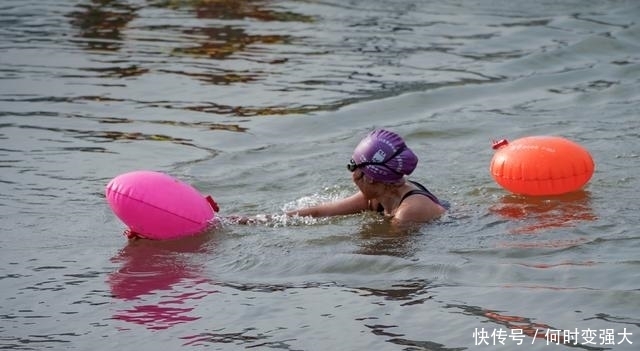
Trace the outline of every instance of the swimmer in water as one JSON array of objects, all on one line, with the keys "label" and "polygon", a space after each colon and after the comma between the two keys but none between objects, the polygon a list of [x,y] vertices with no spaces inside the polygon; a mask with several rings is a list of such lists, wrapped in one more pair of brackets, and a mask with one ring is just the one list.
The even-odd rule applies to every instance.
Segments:
[{"label": "swimmer in water", "polygon": [[419,159],[398,134],[384,129],[378,129],[371,132],[357,145],[346,168],[352,173],[352,179],[359,191],[349,197],[335,201],[286,212],[290,216],[302,216],[323,217],[352,214],[368,211],[375,211],[389,218],[392,224],[403,226],[425,223],[440,217],[446,210],[444,204],[424,186],[407,178],[415,169]]}]

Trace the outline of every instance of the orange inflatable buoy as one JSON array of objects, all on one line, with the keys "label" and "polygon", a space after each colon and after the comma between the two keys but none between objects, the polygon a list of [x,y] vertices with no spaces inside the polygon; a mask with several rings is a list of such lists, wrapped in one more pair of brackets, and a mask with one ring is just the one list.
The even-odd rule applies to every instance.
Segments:
[{"label": "orange inflatable buoy", "polygon": [[540,196],[564,194],[578,190],[588,182],[593,174],[595,166],[592,158],[588,151],[576,143],[561,137],[547,136],[533,136],[523,138],[510,142],[504,139],[493,143],[493,147],[496,151],[491,161],[490,172],[494,180],[502,187],[516,194]]}]

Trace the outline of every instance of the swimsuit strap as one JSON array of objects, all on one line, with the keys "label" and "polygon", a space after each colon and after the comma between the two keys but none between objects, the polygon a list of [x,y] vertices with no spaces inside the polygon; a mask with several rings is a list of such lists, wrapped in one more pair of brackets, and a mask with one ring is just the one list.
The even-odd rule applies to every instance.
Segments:
[{"label": "swimsuit strap", "polygon": [[409,182],[413,184],[419,188],[420,189],[415,189],[408,192],[404,194],[400,201],[400,205],[407,197],[417,194],[420,194],[426,196],[431,200],[437,204],[442,206],[442,205],[438,198],[428,190],[428,189],[418,182],[409,180]]},{"label": "swimsuit strap", "polygon": [[[398,205],[399,205],[408,197],[416,194],[420,194],[426,196],[431,200],[437,204],[446,208],[435,195],[430,192],[426,187],[419,183],[415,181],[410,180],[408,181],[420,189],[411,190],[404,194],[400,201]],[[376,211],[380,213],[384,213],[384,207],[379,203]]]}]

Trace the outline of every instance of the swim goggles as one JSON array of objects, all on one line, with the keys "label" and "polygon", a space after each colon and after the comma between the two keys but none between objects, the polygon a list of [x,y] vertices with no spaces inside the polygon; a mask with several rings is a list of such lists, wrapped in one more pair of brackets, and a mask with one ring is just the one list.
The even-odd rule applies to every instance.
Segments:
[{"label": "swim goggles", "polygon": [[403,174],[389,167],[386,163],[398,155],[406,149],[406,147],[401,147],[391,156],[387,159],[381,162],[367,162],[357,163],[352,158],[347,165],[347,169],[351,172],[353,172],[357,169],[363,167],[371,165],[375,165],[382,166],[397,174]]}]

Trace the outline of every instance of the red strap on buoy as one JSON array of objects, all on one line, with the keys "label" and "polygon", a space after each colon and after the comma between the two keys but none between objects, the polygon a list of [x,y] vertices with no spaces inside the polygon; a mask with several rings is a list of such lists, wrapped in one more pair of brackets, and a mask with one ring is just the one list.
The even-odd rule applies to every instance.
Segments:
[{"label": "red strap on buoy", "polygon": [[127,239],[132,240],[137,240],[143,238],[142,236],[141,236],[137,233],[129,229],[128,229],[123,232],[123,235],[127,237]]},{"label": "red strap on buoy", "polygon": [[212,196],[208,195],[210,196],[206,196],[206,199],[208,203],[209,203],[212,208],[216,213],[219,212],[219,207],[217,203],[216,203],[212,197]]},{"label": "red strap on buoy", "polygon": [[492,149],[496,150],[504,146],[508,145],[508,143],[507,139],[502,139],[500,140],[493,140],[492,143]]}]

